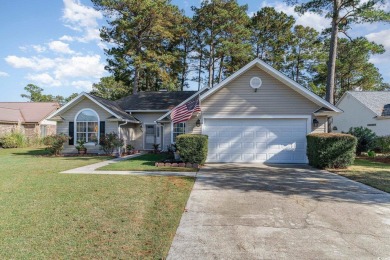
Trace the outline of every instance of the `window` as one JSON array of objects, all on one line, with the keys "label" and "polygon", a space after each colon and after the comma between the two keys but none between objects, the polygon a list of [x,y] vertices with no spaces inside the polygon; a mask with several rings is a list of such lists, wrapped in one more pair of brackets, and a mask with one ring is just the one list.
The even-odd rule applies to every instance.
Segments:
[{"label": "window", "polygon": [[173,143],[175,143],[176,137],[181,134],[185,134],[185,123],[175,123],[177,124],[173,124],[173,132],[172,139]]},{"label": "window", "polygon": [[86,109],[84,110],[80,111],[76,118],[76,141],[84,140],[87,144],[88,143],[94,142],[98,140],[98,133],[99,119],[95,111],[94,111],[90,109]]}]

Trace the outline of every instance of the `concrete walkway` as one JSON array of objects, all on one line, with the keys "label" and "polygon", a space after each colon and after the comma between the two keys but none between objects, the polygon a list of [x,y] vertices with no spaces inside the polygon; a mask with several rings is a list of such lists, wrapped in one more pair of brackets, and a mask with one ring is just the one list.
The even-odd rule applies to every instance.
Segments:
[{"label": "concrete walkway", "polygon": [[390,194],[378,190],[325,171],[316,170],[305,166],[278,166],[227,164],[213,164],[200,170],[198,176],[168,255],[168,259],[373,259],[390,259]]},{"label": "concrete walkway", "polygon": [[111,171],[97,170],[97,169],[107,165],[119,162],[125,160],[143,155],[142,153],[140,154],[130,155],[119,158],[117,158],[81,167],[61,172],[59,173],[68,174],[88,174],[121,175],[146,175],[151,176],[149,175],[156,176],[180,176],[195,177],[198,172],[181,172],[147,171]]}]

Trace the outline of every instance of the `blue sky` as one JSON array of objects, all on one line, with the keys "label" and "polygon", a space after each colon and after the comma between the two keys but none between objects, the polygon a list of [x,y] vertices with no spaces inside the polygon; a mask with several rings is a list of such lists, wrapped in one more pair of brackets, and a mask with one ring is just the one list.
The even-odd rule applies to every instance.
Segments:
[{"label": "blue sky", "polygon": [[[0,78],[0,101],[24,101],[19,95],[25,92],[23,88],[31,82],[43,88],[45,94],[61,95],[67,96],[74,92],[89,91],[93,83],[98,82],[101,77],[109,75],[104,69],[106,57],[103,51],[105,45],[100,41],[98,29],[105,22],[102,14],[92,8],[92,3],[88,0],[37,0],[33,1],[19,0],[3,0],[0,10]],[[370,40],[383,44],[387,50],[385,54],[373,57],[372,61],[380,70],[386,81],[390,83],[390,26],[383,24],[355,25],[351,31],[352,37],[365,36]],[[328,26],[328,20],[316,14],[307,14],[300,16],[294,13],[293,8],[280,1],[271,1],[239,0],[239,4],[248,4],[248,16],[265,6],[272,6],[279,10],[296,17],[297,23],[315,28],[320,30]],[[186,11],[187,15],[191,15],[190,6],[199,5],[200,1],[180,0],[173,0],[172,3],[177,5]],[[389,12],[390,4],[384,7]]]}]

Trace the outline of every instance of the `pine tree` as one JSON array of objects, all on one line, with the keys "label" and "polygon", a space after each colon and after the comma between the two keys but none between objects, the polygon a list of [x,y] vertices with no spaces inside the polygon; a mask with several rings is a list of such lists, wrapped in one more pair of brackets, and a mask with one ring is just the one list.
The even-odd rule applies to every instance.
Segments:
[{"label": "pine tree", "polygon": [[172,45],[179,42],[180,32],[180,27],[182,20],[182,14],[176,6],[171,5],[168,0],[145,0],[141,1],[135,0],[92,0],[95,5],[98,9],[102,10],[108,19],[108,26],[101,29],[101,36],[104,41],[114,46],[105,51],[109,57],[107,69],[119,80],[121,80],[127,84],[132,84],[132,91],[134,95],[140,90],[155,90],[160,88],[177,89],[177,78],[173,77],[171,67],[178,61],[180,55],[175,52],[176,48]]},{"label": "pine tree", "polygon": [[[329,52],[327,69],[326,100],[334,104],[334,98],[336,79],[336,69],[338,34],[341,32],[346,34],[353,24],[362,23],[370,23],[379,21],[390,22],[390,13],[381,9],[381,5],[385,4],[386,0],[315,0],[303,1],[294,9],[302,14],[306,12],[313,12],[321,14],[326,13],[327,17],[331,18],[331,22]],[[287,0],[288,3],[294,5],[300,1],[294,0]]]}]

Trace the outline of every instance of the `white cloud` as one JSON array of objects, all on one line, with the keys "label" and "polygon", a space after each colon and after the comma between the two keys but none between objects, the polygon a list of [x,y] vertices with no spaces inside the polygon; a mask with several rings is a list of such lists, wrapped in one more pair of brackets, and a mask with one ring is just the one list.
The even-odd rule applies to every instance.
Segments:
[{"label": "white cloud", "polygon": [[75,52],[69,48],[69,44],[59,41],[52,41],[48,43],[49,49],[55,52],[67,54],[72,54]]},{"label": "white cloud", "polygon": [[92,89],[92,85],[93,83],[89,81],[86,81],[81,80],[77,81],[73,81],[72,80],[71,85],[77,88],[78,89],[82,89],[87,91],[91,91]]},{"label": "white cloud", "polygon": [[41,45],[32,45],[32,47],[36,52],[41,53],[46,51],[46,47],[45,47]]},{"label": "white cloud", "polygon": [[85,56],[75,56],[68,59],[64,60],[58,64],[54,72],[56,78],[59,79],[66,78],[85,77],[89,77],[98,78],[102,77],[105,71],[104,66],[100,61],[101,56],[97,55],[89,55]]},{"label": "white cloud", "polygon": [[28,74],[26,78],[41,85],[48,86],[58,87],[62,85],[62,83],[58,80],[55,79],[47,73],[43,73],[41,74]]},{"label": "white cloud", "polygon": [[[388,30],[383,30],[378,32],[367,34],[366,37],[369,40],[379,44],[382,44],[386,50],[384,54],[378,55],[373,56],[370,60],[370,62],[374,63],[376,65],[381,64],[385,65],[389,62],[390,58],[390,29],[386,29]],[[390,75],[389,71],[387,73]]]},{"label": "white cloud", "polygon": [[56,61],[53,59],[37,57],[25,58],[27,57],[19,57],[12,55],[5,57],[5,61],[13,67],[16,68],[27,68],[39,71],[50,69],[56,66]]},{"label": "white cloud", "polygon": [[330,19],[328,19],[318,14],[311,12],[306,12],[305,14],[301,15],[300,15],[294,10],[294,6],[290,6],[286,4],[283,2],[279,2],[275,4],[267,4],[266,2],[262,2],[269,6],[273,6],[277,11],[287,13],[285,14],[293,16],[296,20],[296,24],[305,26],[309,26],[315,29],[320,32],[324,29],[330,27]]},{"label": "white cloud", "polygon": [[74,37],[67,35],[64,35],[58,39],[62,41],[67,41],[71,42],[74,41]]},{"label": "white cloud", "polygon": [[8,73],[1,71],[0,72],[0,77],[7,77],[10,75]]},{"label": "white cloud", "polygon": [[90,7],[82,5],[78,0],[63,0],[65,6],[63,12],[63,17],[61,18],[65,21],[65,26],[79,32],[82,32],[84,36],[75,38],[81,42],[88,42],[94,40],[99,40],[100,38],[98,27],[99,27],[97,20],[102,19],[103,17],[102,13]]},{"label": "white cloud", "polygon": [[383,45],[385,48],[390,50],[390,29],[386,29],[388,30],[384,30],[366,35],[367,39]]}]

